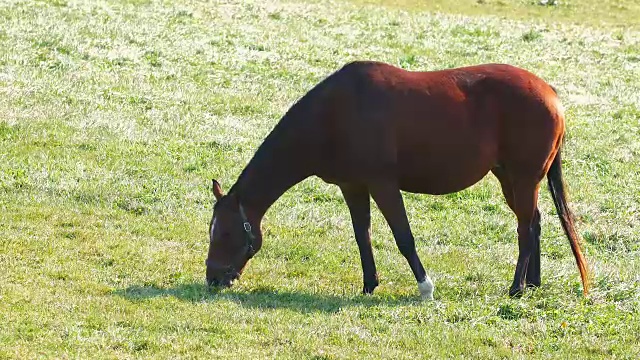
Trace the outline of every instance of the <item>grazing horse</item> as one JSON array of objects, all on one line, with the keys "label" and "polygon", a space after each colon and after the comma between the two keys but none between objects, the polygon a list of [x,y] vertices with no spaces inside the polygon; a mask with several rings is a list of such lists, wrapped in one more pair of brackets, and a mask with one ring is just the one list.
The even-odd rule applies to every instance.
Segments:
[{"label": "grazing horse", "polygon": [[428,72],[411,72],[383,63],[358,61],[346,65],[319,83],[291,107],[263,142],[228,193],[224,195],[218,182],[213,179],[213,191],[216,201],[209,229],[210,244],[206,266],[207,284],[214,286],[230,286],[241,274],[248,261],[262,246],[261,220],[268,208],[290,187],[313,175],[339,186],[349,209],[363,269],[363,293],[372,293],[379,283],[370,240],[370,196],[374,200],[390,227],[399,250],[406,259],[414,275],[423,298],[432,299],[434,286],[419,259],[400,191],[431,194],[453,193],[469,187],[491,172],[498,178],[508,205],[516,215],[519,254],[509,295],[519,296],[526,286],[540,286],[540,214],[537,204],[540,182],[546,176],[559,217],[578,266],[585,296],[588,291],[588,272],[568,205],[562,177],[560,150],[565,130],[563,111],[554,89],[532,73],[510,65],[491,64]]}]

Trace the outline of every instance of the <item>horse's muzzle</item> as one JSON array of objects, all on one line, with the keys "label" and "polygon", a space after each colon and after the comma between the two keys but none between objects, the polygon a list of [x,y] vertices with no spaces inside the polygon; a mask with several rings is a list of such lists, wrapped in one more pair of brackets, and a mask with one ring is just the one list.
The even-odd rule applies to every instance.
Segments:
[{"label": "horse's muzzle", "polygon": [[[209,287],[221,287],[226,288],[231,286],[234,282],[241,275],[231,266],[223,268],[218,268],[207,266],[207,283]],[[221,274],[222,276],[218,275]]]},{"label": "horse's muzzle", "polygon": [[231,280],[225,279],[208,279],[207,282],[208,286],[211,287],[219,287],[226,288],[231,286],[233,282]]},{"label": "horse's muzzle", "polygon": [[226,288],[231,287],[237,278],[237,276],[226,276],[221,279],[214,278],[212,279],[207,279],[207,283],[209,287],[219,287]]}]

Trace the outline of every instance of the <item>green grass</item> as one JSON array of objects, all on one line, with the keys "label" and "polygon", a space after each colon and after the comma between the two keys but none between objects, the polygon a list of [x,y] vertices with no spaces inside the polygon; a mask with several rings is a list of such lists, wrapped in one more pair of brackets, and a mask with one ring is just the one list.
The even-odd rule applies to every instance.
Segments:
[{"label": "green grass", "polygon": [[[514,9],[509,19],[487,15],[460,1],[431,14],[433,7],[310,2],[88,1],[3,1],[0,9],[0,358],[378,358],[523,357],[546,358],[639,358],[640,327],[640,39],[638,31],[614,25],[637,21],[637,5],[630,1],[585,1],[584,9],[574,1],[555,10],[514,1],[488,2],[490,6]],[[229,188],[262,140],[290,105],[323,77],[353,59],[381,60],[412,69],[430,70],[486,62],[506,62],[529,69],[557,87],[567,110],[568,136],[564,152],[565,175],[594,282],[589,298],[581,297],[578,273],[545,187],[541,198],[543,287],[516,300],[506,297],[516,258],[515,220],[503,200],[496,180],[491,177],[460,193],[440,197],[406,194],[407,208],[422,260],[436,284],[435,302],[420,303],[413,278],[378,210],[373,211],[374,250],[382,284],[374,296],[361,296],[361,268],[347,210],[336,188],[311,178],[290,190],[268,212],[263,225],[265,245],[235,287],[211,294],[204,287],[204,262],[213,198],[208,187],[213,176]],[[605,11],[613,25],[597,25],[596,3],[606,10],[625,5],[628,11]],[[551,24],[540,19],[549,11],[563,21]]]},{"label": "green grass", "polygon": [[[540,0],[433,0],[429,1],[415,0],[346,0],[359,5],[372,5],[383,6],[394,9],[403,9],[411,11],[432,11],[448,13],[458,13],[468,15],[488,15],[517,20],[533,20],[542,21],[549,24],[566,23],[624,29],[633,28],[637,30],[640,28],[640,2],[633,0],[558,0],[553,4],[542,4]],[[547,3],[554,1],[548,0]]]}]

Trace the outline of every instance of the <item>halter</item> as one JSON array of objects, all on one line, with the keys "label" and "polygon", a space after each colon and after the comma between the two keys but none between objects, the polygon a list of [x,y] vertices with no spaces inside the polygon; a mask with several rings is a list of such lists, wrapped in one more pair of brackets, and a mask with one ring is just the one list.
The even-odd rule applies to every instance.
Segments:
[{"label": "halter", "polygon": [[255,250],[253,246],[253,242],[256,238],[252,231],[252,227],[248,220],[243,207],[242,204],[238,203],[239,207],[239,210],[245,233],[245,238],[247,245],[247,256],[250,260],[255,254]]}]

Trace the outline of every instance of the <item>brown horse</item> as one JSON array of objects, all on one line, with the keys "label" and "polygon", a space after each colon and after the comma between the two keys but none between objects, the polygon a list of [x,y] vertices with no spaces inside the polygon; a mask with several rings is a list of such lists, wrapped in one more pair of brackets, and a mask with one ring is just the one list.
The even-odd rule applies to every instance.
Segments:
[{"label": "brown horse", "polygon": [[509,291],[512,296],[521,294],[526,285],[537,287],[540,283],[540,214],[537,205],[540,183],[545,175],[564,231],[568,238],[580,272],[584,294],[588,291],[587,265],[581,251],[563,185],[560,150],[565,129],[563,112],[554,89],[532,73],[509,65],[491,64],[429,72],[410,72],[379,62],[352,62],[323,80],[292,106],[260,146],[227,195],[223,195],[220,185],[214,180],[212,185],[216,201],[209,230],[210,240],[206,276],[209,285],[230,286],[240,275],[249,260],[262,246],[261,220],[269,207],[290,187],[313,174],[340,187],[350,212],[363,270],[364,293],[372,293],[379,282],[370,241],[370,196],[374,200],[390,226],[398,248],[409,264],[423,298],[431,299],[434,287],[418,256],[404,206],[401,191],[432,194],[445,194],[460,191],[478,182],[490,171],[498,178],[508,205],[517,216],[519,253],[514,279]]}]

